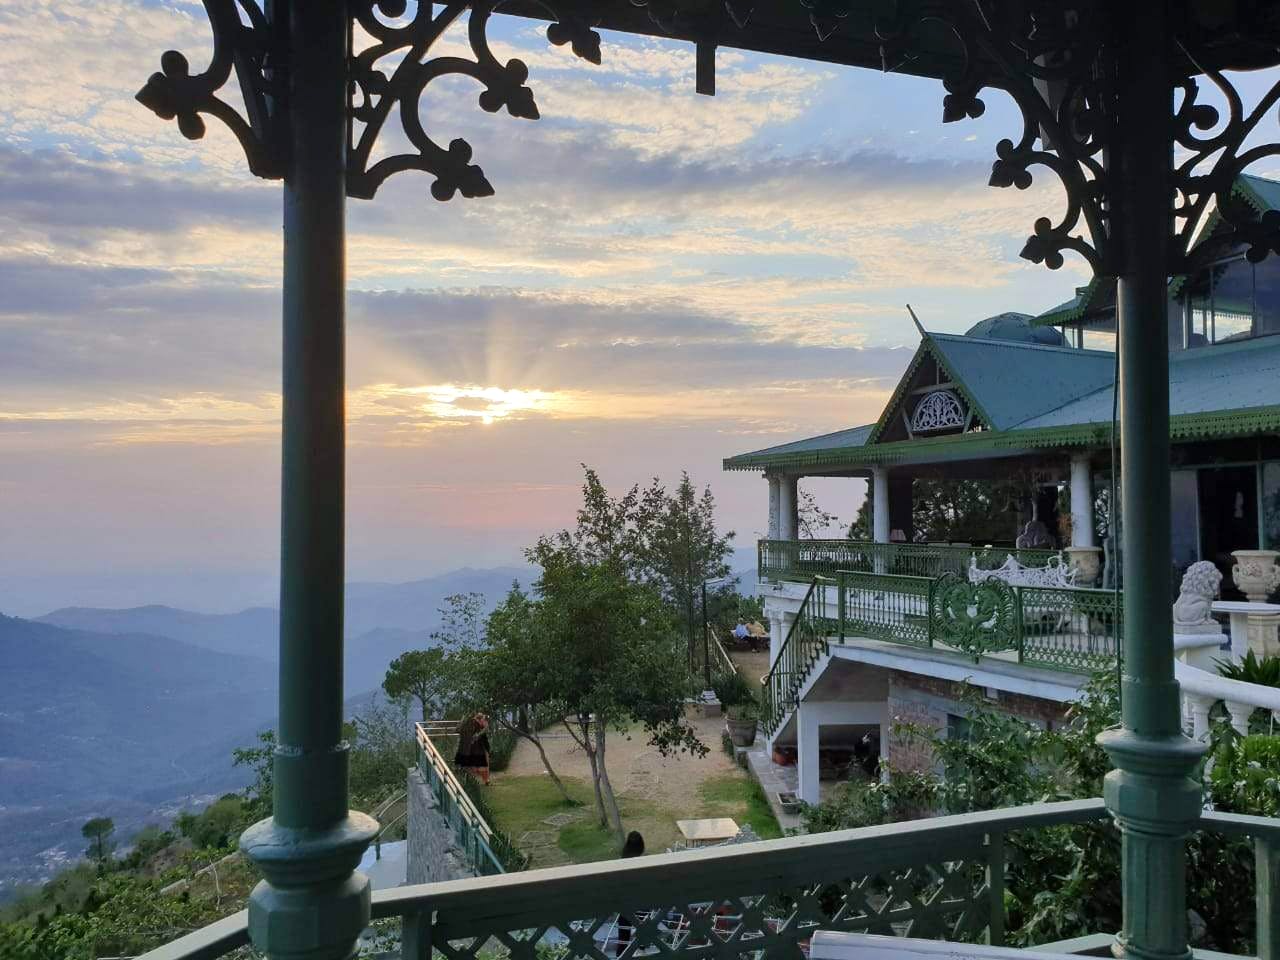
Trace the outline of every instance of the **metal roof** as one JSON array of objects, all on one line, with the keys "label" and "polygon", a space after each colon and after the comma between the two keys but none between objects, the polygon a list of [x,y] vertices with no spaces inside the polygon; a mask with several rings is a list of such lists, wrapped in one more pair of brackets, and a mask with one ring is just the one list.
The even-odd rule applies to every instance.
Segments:
[{"label": "metal roof", "polygon": [[[992,430],[880,443],[867,443],[874,425],[862,426],[727,458],[723,467],[735,470],[864,468],[875,463],[935,463],[1105,443],[1111,416],[1115,355],[1111,352],[1058,348],[1017,342],[985,340],[946,334],[928,334],[926,341],[976,402],[986,405]],[[1170,355],[1171,437],[1182,440],[1254,434],[1280,429],[1280,335],[1182,351]]]},{"label": "metal roof", "polygon": [[[1171,415],[1179,415],[1243,409],[1272,405],[1280,401],[1280,335],[1181,351],[1171,355],[1169,369]],[[1018,424],[1016,429],[1031,429],[1111,421],[1112,389],[1109,382],[1105,387],[1067,403],[1045,414],[1028,418]]]},{"label": "metal roof", "polygon": [[772,456],[860,446],[864,445],[875,424],[868,424],[763,449],[740,455],[743,458]]},{"label": "metal roof", "polygon": [[1002,340],[992,340],[945,334],[929,334],[947,369],[966,389],[983,412],[992,429],[1007,430],[1032,417],[1044,414],[1112,382],[1114,375],[1114,353]]}]

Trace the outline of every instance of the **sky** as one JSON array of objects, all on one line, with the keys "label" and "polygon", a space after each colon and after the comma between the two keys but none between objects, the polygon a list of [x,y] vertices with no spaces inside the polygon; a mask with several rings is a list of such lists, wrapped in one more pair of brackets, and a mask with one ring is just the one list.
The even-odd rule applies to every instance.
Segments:
[{"label": "sky", "polygon": [[[721,523],[748,549],[766,526],[766,484],[757,474],[721,472],[722,457],[874,420],[919,341],[904,303],[932,330],[958,332],[999,311],[1045,311],[1088,279],[1080,260],[1053,273],[1016,257],[1035,217],[1060,211],[1061,193],[1051,181],[1021,192],[986,187],[996,141],[1021,129],[1013,106],[993,92],[982,120],[943,125],[940,83],[719,50],[716,97],[695,95],[692,46],[605,34],[602,66],[580,61],[528,22],[494,20],[489,34],[497,57],[525,60],[542,119],[532,122],[480,110],[474,83],[450,77],[432,85],[421,110],[425,128],[440,143],[464,136],[497,192],[492,198],[435,202],[427,175],[404,172],[348,207],[348,579],[405,581],[464,566],[512,564],[539,533],[571,524],[585,462],[617,490],[655,476],[674,484],[683,470],[715,491]],[[199,71],[211,50],[204,9],[195,2],[0,0],[0,411],[0,612],[32,616],[66,604],[122,606],[158,601],[214,612],[274,601],[278,560],[280,383],[280,185],[249,175],[236,140],[212,119],[205,139],[191,143],[132,99],[168,48],[181,49]],[[824,507],[849,521],[864,493],[861,480],[815,482]],[[466,52],[457,27],[441,51]]]}]

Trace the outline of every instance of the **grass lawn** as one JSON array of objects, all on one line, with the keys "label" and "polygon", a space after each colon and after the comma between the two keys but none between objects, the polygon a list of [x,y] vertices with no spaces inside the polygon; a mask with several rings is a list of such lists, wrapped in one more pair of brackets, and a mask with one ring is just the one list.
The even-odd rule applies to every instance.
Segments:
[{"label": "grass lawn", "polygon": [[[569,862],[582,863],[615,858],[620,850],[616,837],[598,825],[590,781],[565,777],[565,784],[576,804],[566,804],[547,776],[496,774],[487,795],[499,828],[505,831],[532,859],[531,868]],[[711,817],[732,817],[741,825],[748,825],[765,840],[782,836],[759,786],[744,773],[735,772],[711,777],[699,786],[700,807],[692,810],[666,810],[655,801],[622,795],[619,800],[625,830],[637,830],[644,836],[648,853],[662,853],[679,839],[676,819]],[[561,825],[544,821],[563,813],[576,818]]]}]

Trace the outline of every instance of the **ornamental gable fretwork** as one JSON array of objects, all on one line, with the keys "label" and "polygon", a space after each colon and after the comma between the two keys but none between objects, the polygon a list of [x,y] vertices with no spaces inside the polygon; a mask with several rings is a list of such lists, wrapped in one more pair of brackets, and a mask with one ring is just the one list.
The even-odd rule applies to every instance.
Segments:
[{"label": "ornamental gable fretwork", "polygon": [[963,430],[967,423],[968,415],[963,403],[951,390],[943,389],[928,393],[919,400],[911,416],[911,429],[913,433],[934,432],[952,430]]}]

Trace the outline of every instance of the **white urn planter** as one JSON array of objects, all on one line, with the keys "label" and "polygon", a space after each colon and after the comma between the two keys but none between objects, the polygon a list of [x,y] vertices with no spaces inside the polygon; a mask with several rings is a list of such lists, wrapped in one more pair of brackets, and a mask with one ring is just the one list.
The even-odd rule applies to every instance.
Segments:
[{"label": "white urn planter", "polygon": [[1280,568],[1275,564],[1280,552],[1268,550],[1239,550],[1231,552],[1236,561],[1232,571],[1233,581],[1250,602],[1266,602],[1270,594],[1280,587]]},{"label": "white urn planter", "polygon": [[1083,546],[1071,546],[1064,549],[1068,559],[1068,569],[1072,572],[1074,584],[1078,586],[1091,587],[1096,583],[1101,572],[1102,560],[1102,551],[1101,547]]}]

